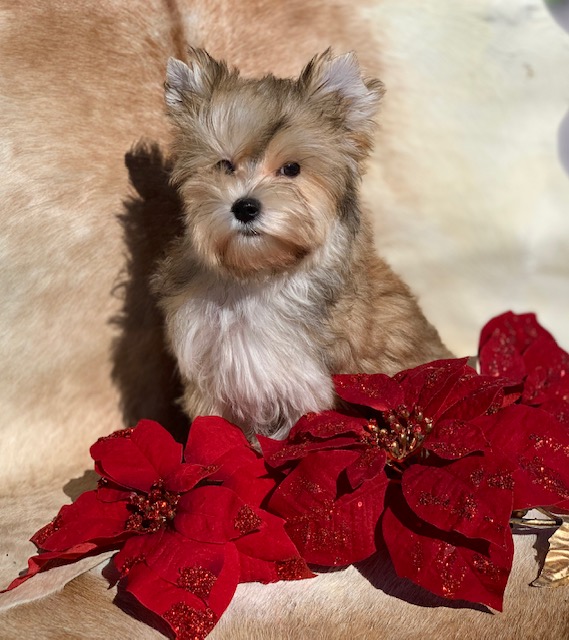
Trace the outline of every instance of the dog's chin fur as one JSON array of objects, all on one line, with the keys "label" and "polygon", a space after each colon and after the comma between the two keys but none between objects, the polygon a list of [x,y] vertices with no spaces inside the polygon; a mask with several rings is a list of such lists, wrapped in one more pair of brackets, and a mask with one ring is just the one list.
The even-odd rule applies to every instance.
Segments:
[{"label": "dog's chin fur", "polygon": [[[161,297],[170,343],[187,386],[183,402],[190,415],[219,414],[240,425],[251,438],[256,432],[283,438],[301,414],[332,408],[335,400],[330,373],[383,371],[389,373],[449,354],[433,328],[427,323],[408,289],[375,253],[367,219],[359,209],[358,190],[362,163],[370,149],[374,114],[383,90],[380,81],[363,79],[353,54],[333,58],[329,51],[313,59],[295,81],[267,76],[259,80],[245,80],[202,50],[190,50],[189,66],[179,61],[169,62],[166,87],[166,101],[176,129],[173,178],[185,205],[185,233],[174,243],[154,282]],[[253,198],[261,208],[255,218],[243,223],[233,212],[234,203],[243,198]],[[289,176],[283,168],[295,162],[301,170]]]}]

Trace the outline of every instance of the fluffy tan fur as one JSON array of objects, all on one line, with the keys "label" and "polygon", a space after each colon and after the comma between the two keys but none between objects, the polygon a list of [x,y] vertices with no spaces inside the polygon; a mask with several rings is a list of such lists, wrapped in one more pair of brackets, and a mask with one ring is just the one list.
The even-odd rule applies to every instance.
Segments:
[{"label": "fluffy tan fur", "polygon": [[[179,189],[185,208],[185,233],[175,242],[154,284],[162,300],[170,342],[186,382],[185,407],[191,416],[204,412],[222,415],[248,431],[283,436],[303,413],[328,409],[335,403],[329,374],[349,372],[395,372],[414,365],[449,355],[434,328],[426,321],[409,289],[375,252],[368,214],[361,208],[358,193],[363,164],[372,145],[373,119],[384,88],[378,80],[363,78],[354,54],[333,57],[330,51],[315,57],[294,81],[269,75],[257,80],[245,79],[203,50],[190,49],[188,63],[169,61],[165,96],[175,128],[173,181]],[[245,199],[256,209],[252,219],[242,219],[234,208]]]}]

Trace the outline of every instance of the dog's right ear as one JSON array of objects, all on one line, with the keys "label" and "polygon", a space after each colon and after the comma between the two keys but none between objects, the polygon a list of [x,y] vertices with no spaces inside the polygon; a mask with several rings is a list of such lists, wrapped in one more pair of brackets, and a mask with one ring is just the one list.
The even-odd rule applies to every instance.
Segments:
[{"label": "dog's right ear", "polygon": [[210,56],[205,50],[191,48],[187,51],[189,55],[188,64],[174,58],[169,58],[167,66],[165,88],[165,96],[166,104],[173,113],[183,110],[186,105],[194,104],[197,99],[208,98],[217,84],[229,73],[227,66],[224,62],[219,62]]}]

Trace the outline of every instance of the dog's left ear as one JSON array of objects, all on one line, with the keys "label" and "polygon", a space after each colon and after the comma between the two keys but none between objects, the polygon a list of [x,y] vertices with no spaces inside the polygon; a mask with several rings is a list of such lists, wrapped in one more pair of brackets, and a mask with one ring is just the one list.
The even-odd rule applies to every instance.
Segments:
[{"label": "dog's left ear", "polygon": [[366,128],[375,114],[384,91],[383,83],[376,79],[363,79],[355,53],[351,52],[334,58],[330,48],[324,53],[314,57],[302,71],[298,81],[300,86],[311,96],[317,99],[333,93],[339,95],[347,106],[345,125],[349,128],[356,131],[362,127]]}]

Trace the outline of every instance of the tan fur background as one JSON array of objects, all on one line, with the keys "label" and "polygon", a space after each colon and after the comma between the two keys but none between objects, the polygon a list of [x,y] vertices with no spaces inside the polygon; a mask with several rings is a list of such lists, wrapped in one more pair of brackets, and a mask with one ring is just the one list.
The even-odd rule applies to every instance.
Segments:
[{"label": "tan fur background", "polygon": [[[569,178],[563,167],[563,121],[569,106],[569,37],[541,0],[459,3],[436,0],[299,1],[111,0],[30,0],[26,3],[0,0],[0,337],[0,423],[0,579],[5,585],[24,565],[33,548],[26,538],[91,481],[88,447],[97,437],[143,416],[161,419],[179,430],[185,423],[171,403],[178,386],[171,362],[161,349],[162,338],[155,307],[145,283],[165,240],[175,231],[177,199],[165,182],[164,161],[151,143],[167,144],[168,132],[162,104],[163,69],[168,55],[182,57],[185,43],[204,46],[250,73],[293,74],[315,53],[331,45],[338,51],[356,49],[363,66],[383,79],[387,88],[376,151],[364,185],[365,199],[374,212],[378,247],[418,293],[427,314],[456,354],[474,353],[479,328],[491,315],[507,309],[536,311],[565,347],[569,348]],[[375,588],[354,569],[302,585],[244,586],[214,636],[220,638],[456,638],[564,638],[568,633],[568,593],[562,589],[545,593],[526,587],[537,571],[532,537],[518,543],[517,569],[506,603],[506,614],[496,615],[408,603],[384,575]],[[13,608],[0,618],[1,638],[150,638],[158,635],[109,604],[110,594],[96,572],[82,575],[48,600]],[[55,576],[21,599],[49,592],[73,576]],[[147,146],[132,148],[142,137]]]}]

